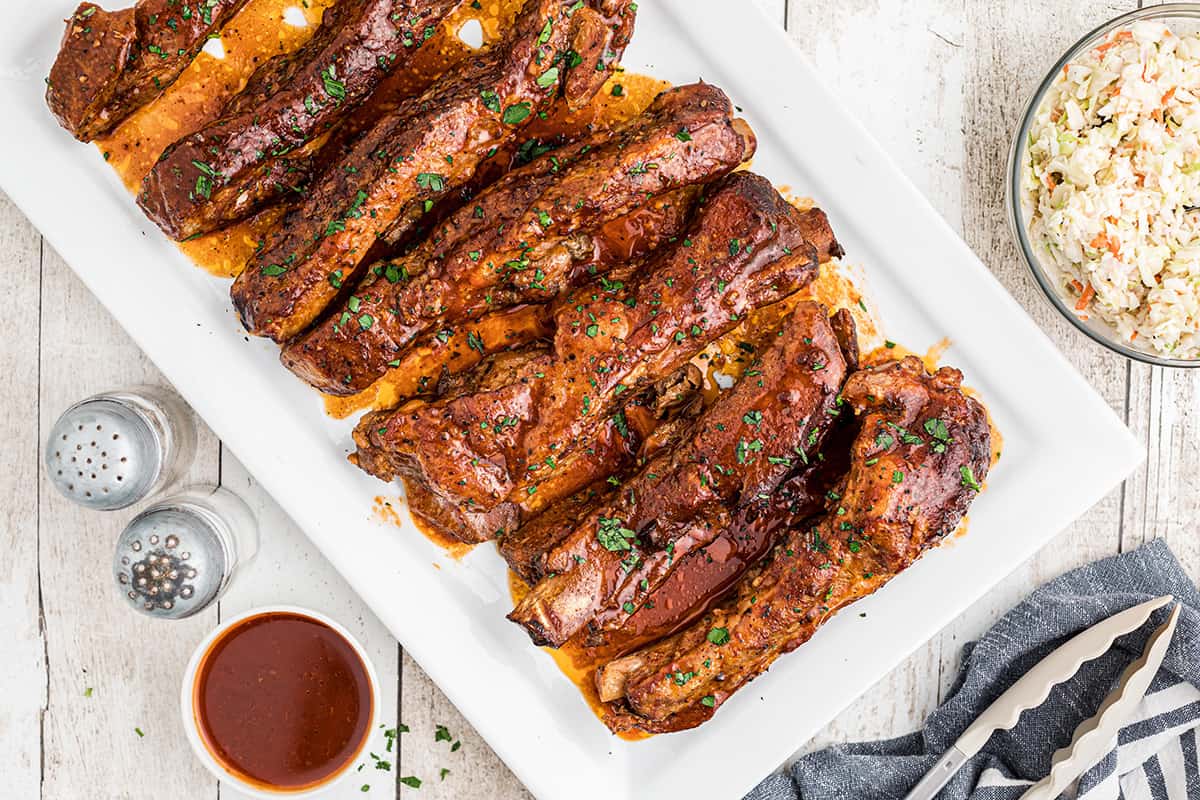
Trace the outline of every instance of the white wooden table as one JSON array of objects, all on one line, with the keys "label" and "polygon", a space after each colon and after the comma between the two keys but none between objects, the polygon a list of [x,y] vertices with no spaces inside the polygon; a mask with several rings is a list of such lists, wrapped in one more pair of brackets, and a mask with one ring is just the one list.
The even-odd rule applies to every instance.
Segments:
[{"label": "white wooden table", "polygon": [[[16,209],[0,196],[0,254],[6,275],[0,367],[0,441],[5,457],[0,480],[0,771],[4,797],[53,799],[170,797],[176,800],[240,796],[207,776],[187,748],[178,719],[178,681],[191,648],[223,617],[266,603],[296,603],[325,611],[349,626],[367,645],[384,682],[386,726],[407,725],[395,753],[387,753],[382,735],[372,748],[392,764],[387,772],[368,766],[329,797],[406,796],[463,800],[524,798],[529,795],[281,510],[204,427],[191,480],[225,485],[246,497],[261,517],[263,548],[251,571],[213,611],[169,625],[141,619],[120,604],[110,584],[107,564],[116,535],[137,509],[109,514],[87,513],[64,501],[41,478],[40,448],[44,433],[68,404],[96,391],[141,382],[161,382],[157,372]],[[1200,498],[1200,372],[1169,371],[1128,363],[1081,338],[1045,304],[1016,256],[1002,213],[1002,176],[1012,129],[1022,104],[1053,59],[1085,30],[1139,4],[1132,0],[842,0],[838,2],[755,0],[788,28],[828,81],[944,215],[1146,444],[1146,466],[847,710],[807,750],[830,742],[901,734],[917,727],[948,689],[957,670],[960,647],[1038,584],[1072,567],[1164,536],[1195,578],[1200,576],[1200,537],[1194,527]],[[436,725],[445,725],[461,748],[434,739]],[[418,791],[399,780],[410,775],[423,781]],[[742,13],[742,1],[729,0],[730,13]]]}]

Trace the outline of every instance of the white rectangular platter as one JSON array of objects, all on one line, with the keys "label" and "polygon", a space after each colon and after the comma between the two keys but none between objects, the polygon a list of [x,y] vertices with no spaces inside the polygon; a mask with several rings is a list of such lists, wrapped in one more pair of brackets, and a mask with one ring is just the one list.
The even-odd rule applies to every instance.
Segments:
[{"label": "white rectangular platter", "polygon": [[320,397],[279,366],[275,346],[245,337],[228,302],[228,285],[193,267],[144,217],[93,148],[79,145],[58,128],[43,104],[44,80],[74,0],[0,0],[7,31],[0,69],[0,184],[205,420],[298,523],[534,794],[545,800],[614,800],[618,798],[739,798],[854,699],[1116,485],[1141,458],[1134,438],[978,260],[825,88],[779,27],[745,2],[722,0],[642,0],[636,38],[624,61],[629,69],[681,82],[702,78],[726,89],[759,133],[755,170],[824,206],[853,264],[863,265],[889,337],[920,351],[945,337],[954,343],[944,359],[959,367],[988,404],[1005,439],[1004,455],[972,512],[969,536],[930,554],[857,609],[869,614],[840,614],[810,642],[724,705],[713,721],[698,730],[632,743],[611,737],[548,656],[531,647],[523,632],[503,618],[510,605],[503,563],[488,546],[459,562],[450,561],[419,533],[375,521],[371,505],[385,488],[347,463],[350,424],[325,417]]}]

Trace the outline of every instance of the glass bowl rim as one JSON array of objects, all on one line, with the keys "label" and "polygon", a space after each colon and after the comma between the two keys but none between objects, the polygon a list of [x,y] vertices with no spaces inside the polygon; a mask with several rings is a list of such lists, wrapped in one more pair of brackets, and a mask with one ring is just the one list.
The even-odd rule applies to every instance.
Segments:
[{"label": "glass bowl rim", "polygon": [[1193,359],[1182,359],[1159,355],[1129,347],[1114,336],[1109,337],[1091,329],[1069,308],[1033,249],[1023,221],[1021,204],[1022,152],[1033,118],[1063,67],[1094,45],[1096,41],[1116,30],[1142,20],[1169,18],[1186,18],[1200,23],[1200,2],[1177,2],[1136,9],[1118,16],[1092,29],[1066,50],[1042,80],[1024,108],[1009,152],[1006,186],[1006,209],[1009,225],[1023,259],[1039,288],[1050,303],[1074,328],[1099,345],[1126,358],[1157,366],[1176,368],[1200,368],[1200,355]]}]

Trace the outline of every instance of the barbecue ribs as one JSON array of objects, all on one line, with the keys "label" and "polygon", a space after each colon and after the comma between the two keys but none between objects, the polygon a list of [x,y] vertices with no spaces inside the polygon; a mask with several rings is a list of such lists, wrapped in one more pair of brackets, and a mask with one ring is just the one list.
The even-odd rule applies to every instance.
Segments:
[{"label": "barbecue ribs", "polygon": [[295,191],[307,175],[306,159],[316,140],[350,117],[387,75],[402,68],[444,17],[460,0],[345,0],[325,11],[320,30],[296,53],[276,57],[259,68],[242,92],[229,103],[221,118],[169,146],[144,180],[138,202],[145,214],[176,241],[211,231],[250,215],[264,205]]},{"label": "barbecue ribs", "polygon": [[[510,508],[509,519],[525,519],[550,504],[614,472],[604,453],[622,449],[628,420],[619,413],[625,401],[661,377],[674,373],[709,343],[734,327],[749,310],[784,298],[812,280],[817,270],[817,249],[800,234],[804,216],[784,200],[764,178],[736,172],[717,183],[685,236],[660,252],[640,275],[625,282],[602,277],[595,283],[567,294],[557,305],[554,341],[545,352],[531,354],[507,381],[490,389],[366,416],[356,430],[358,465],[386,481],[400,474],[409,486],[420,485],[462,516]],[[475,539],[495,533],[473,525],[457,534]]]},{"label": "barbecue ribs", "polygon": [[548,572],[508,617],[525,628],[537,645],[561,646],[610,603],[632,615],[684,557],[711,542],[730,524],[730,509],[742,503],[764,503],[790,472],[812,462],[837,414],[837,395],[847,374],[846,363],[823,306],[809,302],[798,306],[780,331],[780,339],[757,366],[698,420],[680,445],[650,461],[606,503],[581,520],[572,533],[547,554],[544,571]]},{"label": "barbecue ribs", "polygon": [[232,299],[248,332],[283,342],[307,328],[345,287],[354,287],[373,244],[411,226],[433,203],[470,180],[480,166],[563,95],[569,104],[585,104],[606,78],[631,36],[636,4],[628,0],[591,0],[582,4],[565,0],[528,0],[508,34],[453,75],[384,116],[314,182],[304,201],[286,215],[281,232],[271,237],[233,284]]},{"label": "barbecue ribs", "polygon": [[414,253],[376,267],[338,312],[285,347],[282,360],[292,371],[324,392],[339,395],[360,392],[380,377],[418,338],[436,330],[455,327],[486,312],[521,303],[550,301],[562,291],[616,265],[596,259],[596,235],[604,225],[682,187],[709,182],[731,171],[754,153],[754,138],[746,126],[733,118],[732,104],[721,90],[706,84],[693,84],[664,91],[643,114],[615,131],[607,131],[546,155],[504,177],[451,217]]},{"label": "barbecue ribs", "polygon": [[920,554],[956,528],[986,477],[990,460],[988,419],[982,406],[961,391],[961,373],[946,367],[931,376],[918,358],[912,357],[855,373],[844,386],[843,398],[861,416],[861,429],[852,447],[850,473],[830,500],[826,514],[813,525],[794,528],[775,549],[769,562],[743,579],[731,597],[688,628],[656,644],[602,666],[595,675],[601,699],[611,704],[606,723],[615,730],[637,728],[656,733],[700,725],[733,693],[767,669],[775,659],[801,645],[836,610],[873,591],[911,564]]},{"label": "barbecue ribs", "polygon": [[64,129],[81,141],[88,142],[111,131],[127,117],[162,94],[192,62],[210,36],[243,7],[248,0],[199,0],[181,5],[177,0],[139,0],[134,7],[109,12],[90,2],[83,2],[69,19],[60,49],[47,81],[46,103]]}]

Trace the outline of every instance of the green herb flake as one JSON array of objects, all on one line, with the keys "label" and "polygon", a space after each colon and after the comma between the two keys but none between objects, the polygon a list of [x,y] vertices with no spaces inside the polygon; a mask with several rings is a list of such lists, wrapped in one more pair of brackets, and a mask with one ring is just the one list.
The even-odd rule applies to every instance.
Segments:
[{"label": "green herb flake", "polygon": [[976,478],[970,465],[964,465],[960,467],[961,485],[976,492],[981,491],[982,487]]},{"label": "green herb flake", "polygon": [[714,627],[707,633],[707,640],[712,644],[720,646],[726,644],[729,640],[729,634],[727,629],[722,627]]},{"label": "green herb flake", "polygon": [[335,101],[339,105],[346,97],[346,89],[344,83],[337,79],[336,65],[330,65],[320,73],[324,86],[325,93]]},{"label": "green herb flake", "polygon": [[527,102],[523,102],[510,106],[504,110],[502,117],[503,124],[512,125],[517,125],[523,122],[529,118],[532,112],[531,104]]}]

